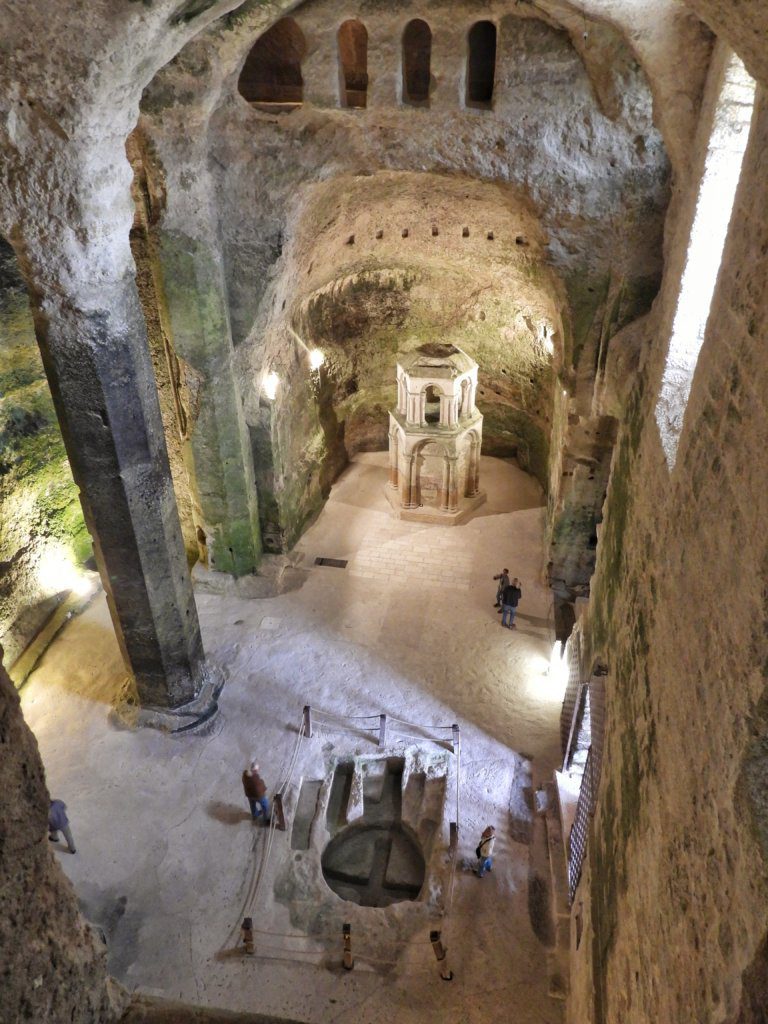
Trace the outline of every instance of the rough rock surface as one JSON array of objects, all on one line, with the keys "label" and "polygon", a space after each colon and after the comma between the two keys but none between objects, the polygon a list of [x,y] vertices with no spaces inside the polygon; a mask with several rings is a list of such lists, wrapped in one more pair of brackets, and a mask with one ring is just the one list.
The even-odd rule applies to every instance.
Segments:
[{"label": "rough rock surface", "polygon": [[0,641],[6,652],[6,665],[11,665],[45,622],[77,576],[75,569],[91,558],[91,543],[83,518],[77,490],[73,482],[35,337],[28,299],[12,249],[0,239]]},{"label": "rough rock surface", "polygon": [[0,1023],[13,1024],[27,1019],[44,1024],[75,1021],[79,1024],[106,1024],[117,1019],[125,1001],[115,985],[107,981],[104,945],[80,915],[74,890],[57,864],[47,837],[48,793],[37,742],[24,721],[18,697],[2,665],[2,651],[0,647],[0,788],[3,795],[0,804],[0,899],[3,911],[0,917],[0,947],[4,950],[0,967]]},{"label": "rough rock surface", "polygon": [[587,866],[576,898],[584,929],[573,957],[570,1021],[633,1024],[651,1020],[752,1023],[764,1020],[768,965],[765,910],[768,899],[768,715],[765,573],[768,559],[764,527],[767,505],[765,396],[768,386],[764,341],[768,327],[768,207],[764,169],[768,153],[768,112],[761,88],[716,292],[698,360],[674,469],[668,470],[654,415],[687,239],[680,232],[650,329],[654,342],[629,401],[617,447],[586,630],[592,653],[610,665],[603,775]]}]

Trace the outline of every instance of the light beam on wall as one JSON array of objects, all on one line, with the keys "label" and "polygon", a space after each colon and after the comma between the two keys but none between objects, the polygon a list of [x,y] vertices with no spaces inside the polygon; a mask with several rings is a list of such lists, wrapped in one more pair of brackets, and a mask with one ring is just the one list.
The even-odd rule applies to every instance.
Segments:
[{"label": "light beam on wall", "polygon": [[726,67],[723,83],[716,107],[695,209],[659,399],[656,410],[656,418],[669,469],[674,467],[686,407],[699,354],[705,335],[747,144],[754,103],[755,83],[737,56],[732,55]]},{"label": "light beam on wall", "polygon": [[57,594],[66,591],[71,591],[80,596],[86,596],[92,592],[93,584],[88,578],[78,571],[66,552],[60,548],[49,548],[43,555],[39,564],[37,573],[38,581],[42,590],[49,595]]},{"label": "light beam on wall", "polygon": [[279,384],[279,377],[275,371],[269,371],[265,376],[262,383],[262,387],[265,395],[269,400],[275,400]]}]

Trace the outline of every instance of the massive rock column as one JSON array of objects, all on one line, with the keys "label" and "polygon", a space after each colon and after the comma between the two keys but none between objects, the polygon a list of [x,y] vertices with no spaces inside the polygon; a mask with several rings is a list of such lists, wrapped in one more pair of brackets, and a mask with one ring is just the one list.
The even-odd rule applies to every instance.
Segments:
[{"label": "massive rock column", "polygon": [[[50,246],[45,254],[26,251],[23,260],[31,295],[37,336],[74,478],[78,486],[120,647],[143,704],[174,708],[196,698],[205,679],[204,651],[179,524],[145,327],[132,274],[126,233],[114,243],[128,252],[121,275],[93,286],[68,274],[67,255]],[[108,269],[94,262],[89,268],[95,281]]]},{"label": "massive rock column", "polygon": [[[164,230],[161,235],[161,252],[163,284],[176,352],[202,376],[199,414],[190,432],[190,452],[194,468],[194,480],[208,542],[211,568],[238,576],[255,572],[262,555],[256,491],[248,437],[233,368],[233,349],[227,306],[221,255],[210,240],[206,243],[184,234]],[[209,240],[213,234],[209,225],[193,225]]]}]

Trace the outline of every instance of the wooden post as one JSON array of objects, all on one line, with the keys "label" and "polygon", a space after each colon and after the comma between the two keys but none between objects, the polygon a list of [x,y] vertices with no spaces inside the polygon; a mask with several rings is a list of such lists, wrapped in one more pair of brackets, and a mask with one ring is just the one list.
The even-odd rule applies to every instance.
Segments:
[{"label": "wooden post", "polygon": [[251,917],[244,917],[241,928],[241,939],[243,943],[246,954],[252,955],[254,952],[254,947],[253,924]]},{"label": "wooden post", "polygon": [[452,746],[454,754],[458,753],[460,744],[460,729],[459,725],[454,723],[452,726]]},{"label": "wooden post", "polygon": [[387,725],[386,714],[380,714],[379,738],[378,745],[381,746],[385,746],[387,737]]},{"label": "wooden post", "polygon": [[452,821],[449,825],[449,832],[450,836],[449,843],[449,848],[452,854],[457,850],[458,842],[458,823]]},{"label": "wooden post", "polygon": [[313,734],[312,732],[311,709],[309,705],[305,705],[303,711],[304,734],[307,738],[311,738]]},{"label": "wooden post", "polygon": [[345,970],[352,970],[354,967],[354,960],[352,955],[351,940],[351,925],[348,923],[343,923],[343,966]]},{"label": "wooden post", "polygon": [[282,831],[286,831],[286,823],[283,802],[283,796],[281,792],[274,794],[273,807],[273,814],[276,819],[276,828]]},{"label": "wooden post", "polygon": [[453,973],[449,968],[447,956],[447,951],[443,945],[441,939],[441,933],[438,929],[430,932],[430,939],[436,958],[440,972],[441,979],[445,981],[452,981],[454,976]]}]

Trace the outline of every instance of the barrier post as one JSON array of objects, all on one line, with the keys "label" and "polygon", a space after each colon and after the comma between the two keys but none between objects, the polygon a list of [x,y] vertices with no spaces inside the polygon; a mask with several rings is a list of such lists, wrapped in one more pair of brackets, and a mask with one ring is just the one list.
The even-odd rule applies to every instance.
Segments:
[{"label": "barrier post", "polygon": [[452,726],[452,743],[453,753],[455,754],[458,752],[460,744],[460,728],[458,724],[454,723]]},{"label": "barrier post", "polygon": [[245,953],[251,955],[254,953],[254,944],[253,923],[251,917],[244,917],[241,928],[241,940],[244,946]]},{"label": "barrier post", "polygon": [[348,923],[343,923],[343,965],[344,969],[349,971],[354,968],[354,960],[352,955],[351,940],[351,925]]},{"label": "barrier post", "polygon": [[286,823],[283,802],[283,796],[281,792],[279,792],[274,795],[273,804],[273,815],[276,819],[275,827],[279,830],[286,831]]},{"label": "barrier post", "polygon": [[449,968],[447,956],[447,951],[443,945],[441,939],[441,933],[438,929],[430,932],[430,939],[436,958],[440,972],[441,979],[445,981],[452,981],[454,976],[453,973]]},{"label": "barrier post", "polygon": [[311,710],[311,706],[307,705],[303,707],[303,715],[304,735],[310,739],[313,735],[312,731]]},{"label": "barrier post", "polygon": [[449,825],[450,834],[449,847],[451,853],[455,853],[458,843],[458,824],[452,821]]},{"label": "barrier post", "polygon": [[385,746],[387,737],[387,721],[386,714],[380,714],[379,737],[378,746]]}]

